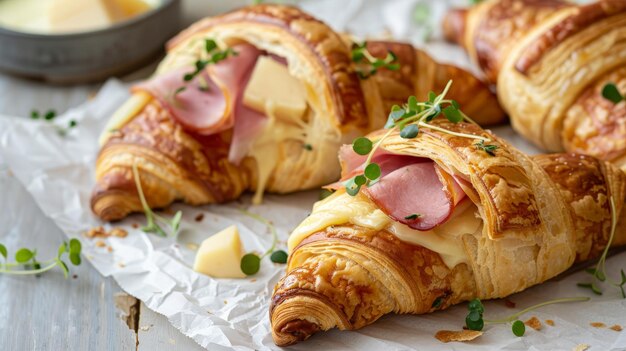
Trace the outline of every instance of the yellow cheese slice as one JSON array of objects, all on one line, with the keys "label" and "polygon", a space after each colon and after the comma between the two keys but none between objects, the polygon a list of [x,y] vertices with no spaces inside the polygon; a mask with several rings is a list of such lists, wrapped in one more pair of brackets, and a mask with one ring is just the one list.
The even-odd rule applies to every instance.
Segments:
[{"label": "yellow cheese slice", "polygon": [[193,269],[197,272],[217,278],[245,278],[246,276],[241,270],[240,263],[243,253],[241,242],[237,226],[233,225],[204,240],[201,245],[196,255]]},{"label": "yellow cheese slice", "polygon": [[121,128],[136,116],[148,103],[152,99],[151,95],[142,91],[134,93],[120,108],[118,108],[108,121],[106,126],[99,138],[99,142],[100,146],[104,145],[112,133]]},{"label": "yellow cheese slice", "polygon": [[307,104],[307,97],[304,85],[290,74],[286,66],[267,56],[261,56],[256,63],[250,79],[243,96],[243,104],[262,113],[267,113],[267,103],[271,101],[274,105],[274,111],[278,118],[294,121],[300,120],[306,110]]},{"label": "yellow cheese slice", "polygon": [[303,240],[310,235],[333,225],[338,225],[350,223],[375,230],[385,229],[397,236],[400,240],[424,247],[432,251],[439,253],[446,265],[451,268],[460,263],[469,262],[461,237],[466,234],[479,234],[482,230],[482,220],[475,215],[477,208],[469,199],[465,199],[457,206],[449,219],[443,224],[428,231],[418,231],[398,222],[394,221],[383,212],[366,196],[359,193],[353,197],[346,193],[344,189],[341,189],[327,198],[316,203],[310,216],[305,219],[292,233],[288,242],[289,253]]}]

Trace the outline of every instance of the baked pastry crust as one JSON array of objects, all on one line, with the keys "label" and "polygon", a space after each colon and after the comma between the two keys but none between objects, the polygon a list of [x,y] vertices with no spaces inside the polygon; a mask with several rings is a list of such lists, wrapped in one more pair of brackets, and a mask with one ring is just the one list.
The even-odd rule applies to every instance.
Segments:
[{"label": "baked pastry crust", "polygon": [[[626,224],[626,212],[622,209],[626,196],[626,175],[612,165],[589,156],[566,154],[526,156],[503,141],[474,125],[464,123],[454,124],[439,120],[435,125],[452,131],[485,136],[493,140],[488,143],[499,146],[494,157],[474,146],[475,140],[442,133],[425,127],[415,139],[404,139],[396,132],[382,142],[383,149],[398,154],[429,158],[449,173],[472,185],[463,189],[476,207],[483,224],[482,232],[460,236],[469,261],[451,267],[445,264],[440,254],[418,245],[402,241],[387,229],[375,230],[350,223],[329,226],[306,237],[290,253],[286,276],[275,286],[270,313],[272,334],[277,345],[284,346],[304,340],[315,332],[334,328],[357,329],[372,323],[386,313],[428,313],[474,298],[488,299],[504,297],[549,279],[569,268],[576,261],[596,257],[605,247],[609,238],[612,215],[609,204],[609,196],[616,201],[618,224],[614,245],[626,245],[626,232],[620,231]],[[376,132],[369,136],[374,140],[381,132]]]},{"label": "baked pastry crust", "polygon": [[613,162],[626,170],[626,154],[623,142],[626,138],[626,129],[622,125],[624,121],[624,103],[613,106],[602,98],[599,90],[607,83],[612,82],[624,87],[626,80],[624,69],[626,62],[626,2],[619,0],[601,0],[587,5],[577,5],[571,2],[559,0],[489,0],[467,10],[455,10],[447,16],[444,27],[448,39],[458,42],[466,49],[470,56],[481,68],[491,82],[496,83],[499,100],[510,116],[513,127],[530,141],[549,151],[583,152]]}]

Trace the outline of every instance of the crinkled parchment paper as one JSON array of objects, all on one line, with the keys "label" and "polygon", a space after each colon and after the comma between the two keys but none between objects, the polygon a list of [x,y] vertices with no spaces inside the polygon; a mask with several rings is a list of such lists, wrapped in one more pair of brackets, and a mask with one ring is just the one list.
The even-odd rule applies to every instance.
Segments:
[{"label": "crinkled parchment paper", "polygon": [[[173,210],[182,209],[184,213],[181,234],[175,239],[146,235],[132,225],[144,223],[144,216],[136,215],[116,225],[126,228],[130,234],[125,238],[109,238],[105,241],[114,250],[96,247],[95,240],[83,239],[84,255],[102,275],[113,277],[124,290],[142,300],[150,308],[166,316],[174,326],[208,349],[276,349],[271,339],[268,312],[272,288],[283,273],[284,266],[271,263],[268,258],[263,260],[261,271],[253,277],[237,280],[215,279],[195,273],[191,268],[195,253],[192,248],[208,236],[232,224],[238,224],[246,250],[262,252],[271,245],[271,236],[265,226],[240,212],[239,208],[246,208],[273,221],[277,227],[283,249],[289,232],[307,215],[318,194],[317,190],[286,196],[268,195],[263,205],[251,207],[249,196],[226,205],[197,207],[174,205]],[[32,209],[36,206],[70,237],[79,236],[90,228],[102,224],[90,211],[89,199],[94,177],[94,163],[98,150],[97,139],[109,116],[127,98],[127,87],[114,80],[108,82],[93,100],[60,116],[57,123],[64,124],[75,118],[80,125],[62,138],[53,126],[42,122],[7,116],[0,117],[0,190],[3,204],[11,204],[12,211],[0,213],[0,221],[21,229],[32,222]],[[466,306],[458,306],[445,311],[422,316],[390,315],[359,331],[340,332],[336,330],[316,335],[306,342],[289,348],[295,350],[409,350],[557,350],[570,350],[580,343],[590,344],[593,350],[626,350],[626,333],[590,327],[589,322],[626,325],[626,300],[621,299],[617,291],[607,288],[604,296],[594,296],[590,302],[549,306],[523,317],[537,316],[542,322],[546,319],[554,319],[555,327],[546,326],[540,331],[528,330],[523,338],[514,337],[507,325],[487,326],[485,335],[470,343],[441,343],[432,336],[440,329],[461,330],[466,312]],[[376,18],[396,36],[412,36],[421,30],[412,28],[402,14],[410,13],[417,2],[412,0],[401,0],[375,3],[363,0],[347,2],[342,11],[329,12],[329,1],[303,1],[304,7],[329,21],[338,28],[354,32]],[[583,271],[527,290],[509,298],[517,304],[516,310],[505,307],[502,301],[486,302],[486,318],[494,319],[535,303],[559,297],[592,296],[575,284],[589,278]],[[438,58],[467,65],[467,61],[459,52],[442,44],[430,45]],[[531,154],[537,151],[506,127],[499,127],[495,132]],[[608,259],[607,270],[615,275],[626,263],[626,252]],[[197,214],[205,214],[202,221],[195,221]],[[438,14],[446,8],[436,3]]]}]

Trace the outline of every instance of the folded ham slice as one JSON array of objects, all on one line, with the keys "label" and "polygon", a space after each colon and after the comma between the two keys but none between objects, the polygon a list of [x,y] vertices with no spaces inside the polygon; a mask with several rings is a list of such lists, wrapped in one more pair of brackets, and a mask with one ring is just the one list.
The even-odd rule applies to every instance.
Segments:
[{"label": "folded ham slice", "polygon": [[[192,70],[192,67],[184,67],[156,76],[149,80],[135,86],[132,90],[142,90],[146,91],[156,98],[171,114],[176,120],[188,130],[197,134],[210,135],[232,128],[235,122],[235,115],[234,111],[238,97],[245,87],[245,82],[261,52],[253,46],[248,44],[241,44],[233,47],[237,55],[211,65],[189,82],[184,82],[184,75]],[[183,91],[176,92],[180,87],[185,87]]]},{"label": "folded ham slice", "polygon": [[[466,195],[454,177],[443,170],[435,163],[429,159],[393,154],[383,150],[377,150],[372,158],[372,162],[377,163],[381,169],[381,176],[377,182],[361,189],[383,212],[396,221],[405,224],[414,229],[425,231],[445,222],[451,215],[455,207]],[[342,180],[326,187],[336,189],[343,187],[343,182],[363,172],[365,162],[367,157],[356,154],[349,145],[344,145],[340,151],[340,157],[344,170]]]}]

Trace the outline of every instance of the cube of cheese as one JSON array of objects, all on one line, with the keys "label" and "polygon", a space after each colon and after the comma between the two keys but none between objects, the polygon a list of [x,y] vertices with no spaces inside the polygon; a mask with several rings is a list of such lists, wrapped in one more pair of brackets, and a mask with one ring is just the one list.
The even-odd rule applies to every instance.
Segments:
[{"label": "cube of cheese", "polygon": [[248,84],[244,91],[243,102],[245,105],[262,113],[269,114],[267,108],[270,101],[273,105],[274,112],[280,119],[291,120],[295,120],[301,118],[307,107],[306,91],[304,85],[297,79],[290,74],[286,65],[280,63],[268,56],[260,56],[255,66]]},{"label": "cube of cheese", "polygon": [[247,276],[241,271],[240,264],[243,253],[241,242],[237,226],[233,225],[204,240],[197,252],[193,269],[197,272],[202,273],[217,278],[244,278]]}]

